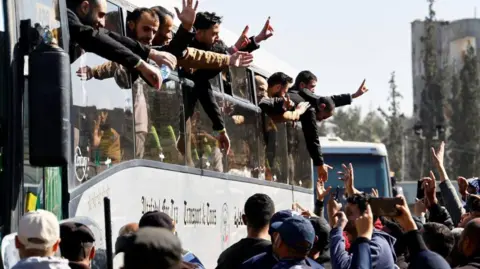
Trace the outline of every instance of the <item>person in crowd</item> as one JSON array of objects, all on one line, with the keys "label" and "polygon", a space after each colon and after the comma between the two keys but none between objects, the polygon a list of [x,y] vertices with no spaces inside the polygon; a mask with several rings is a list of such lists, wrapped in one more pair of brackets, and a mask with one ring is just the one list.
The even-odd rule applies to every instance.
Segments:
[{"label": "person in crowd", "polygon": [[[355,225],[357,233],[357,237],[352,246],[351,249],[352,256],[351,267],[360,269],[367,268],[372,268],[372,261],[370,243],[371,243],[374,227],[373,220],[373,216],[370,205],[367,204],[367,207],[365,211],[360,217],[355,220]],[[342,212],[337,213],[337,217],[342,219],[341,221],[347,222],[346,215]]]},{"label": "person in crowd", "polygon": [[[175,232],[175,224],[168,214],[158,211],[152,211],[145,213],[142,217],[139,222],[139,228],[150,227],[163,228],[169,230],[173,235]],[[182,256],[184,264],[192,264],[196,265],[199,269],[204,269],[204,267],[200,260],[194,254],[187,250],[182,250]]]},{"label": "person in crowd", "polygon": [[[230,55],[226,55],[209,51],[189,47],[180,55],[176,55],[178,59],[178,66],[187,69],[191,72],[195,69],[221,69],[229,66],[242,67],[248,66],[253,60],[253,55],[247,52],[239,51]],[[174,14],[170,12],[165,8],[161,6],[157,6],[150,8],[156,12],[160,20],[160,26],[151,43],[155,49],[159,49],[168,51],[177,38],[177,34],[173,35],[172,31],[173,25]],[[183,10],[181,14],[177,9],[178,17],[182,22],[186,20],[191,21],[188,17],[193,16],[194,21],[197,10],[190,7],[185,13]],[[193,41],[194,33],[189,41],[189,45]]]},{"label": "person in crowd", "polygon": [[437,253],[446,259],[449,257],[452,250],[454,246],[455,242],[454,236],[449,228],[443,224],[431,222],[424,225],[423,224],[422,235],[425,243],[429,250]]},{"label": "person in crowd", "polygon": [[[290,210],[281,210],[274,214],[270,220],[270,226],[268,232],[271,239],[272,245],[265,250],[265,252],[257,255],[244,262],[241,268],[272,268],[277,265],[279,265],[279,258],[282,254],[281,255],[282,250],[280,250],[280,241],[276,241],[278,238],[279,233],[277,227],[281,223],[290,218],[294,216],[300,216],[297,212]],[[301,262],[301,263],[312,268],[316,268],[320,269],[324,267],[319,264],[310,258],[309,259],[307,251],[306,255],[307,257],[302,259],[306,262]],[[309,226],[313,229],[313,233],[316,233],[311,225],[304,225],[306,226],[298,225],[304,227],[309,227]],[[276,226],[271,224],[276,223]],[[305,229],[309,230],[308,228]]]},{"label": "person in crowd", "polygon": [[458,227],[451,230],[453,237],[454,235],[455,242],[454,246],[447,260],[451,267],[454,268],[464,263],[467,259],[463,254],[462,250],[460,248],[460,241],[464,228],[460,228]]},{"label": "person in crowd", "polygon": [[150,49],[149,47],[122,35],[104,29],[107,4],[106,0],[68,0],[67,5],[68,19],[70,39],[70,59],[73,63],[80,55],[83,50],[94,53],[109,60],[117,62],[132,71],[137,71],[149,85],[159,88],[161,75],[159,70],[146,62],[147,59],[151,59],[159,66],[166,65],[173,69],[176,67],[176,58],[172,54]]},{"label": "person in crowd", "polygon": [[424,197],[425,195],[424,202],[426,207],[429,213],[427,220],[429,222],[434,222],[438,223],[443,224],[449,228],[447,229],[453,229],[454,225],[449,213],[446,208],[441,206],[438,201],[436,193],[436,179],[434,174],[431,170],[429,178],[424,176],[422,186],[424,190]]},{"label": "person in crowd", "polygon": [[244,209],[245,214],[242,217],[243,221],[247,227],[247,237],[234,244],[224,251],[221,254],[218,259],[217,269],[233,269],[240,268],[243,262],[252,257],[264,252],[271,244],[268,233],[270,220],[275,212],[274,202],[267,194],[255,194],[248,198],[245,204]]},{"label": "person in crowd", "polygon": [[119,231],[119,233],[117,239],[115,243],[115,254],[121,253],[124,252],[126,244],[127,244],[129,239],[134,233],[138,231],[139,227],[140,226],[136,223],[131,223],[124,225]]},{"label": "person in crowd", "polygon": [[313,94],[317,80],[316,76],[311,71],[301,71],[295,80],[295,83],[293,87],[289,89],[288,93],[294,104],[299,104],[306,101],[310,103],[311,107],[304,114],[300,116],[300,120],[305,139],[306,146],[315,166],[317,167],[317,176],[325,181],[328,177],[328,172],[329,166],[325,164],[322,155],[321,147],[318,136],[317,127],[317,121],[321,121],[333,116],[334,108],[351,104],[352,100],[364,95],[368,90],[363,82],[357,91],[353,94],[345,94],[328,97],[321,97]]},{"label": "person in crowd", "polygon": [[60,227],[56,216],[51,212],[43,210],[39,210],[35,211],[31,211],[22,216],[19,222],[18,233],[15,239],[15,245],[18,250],[20,261],[11,268],[14,269],[45,269],[49,268],[54,269],[69,269],[68,260],[55,257],[55,254],[59,248],[60,240]]},{"label": "person in crowd", "polygon": [[93,233],[87,226],[80,223],[68,222],[60,224],[60,239],[61,237],[60,247],[61,255],[65,258],[69,260],[69,265],[71,269],[87,269],[91,268],[91,263],[94,258],[96,253],[94,244],[95,242],[95,238]]},{"label": "person in crowd", "polygon": [[[351,264],[352,258],[345,249],[345,240],[343,236],[343,231],[346,231],[350,242],[353,242],[358,237],[355,225],[355,220],[365,213],[368,198],[368,194],[358,193],[348,196],[345,210],[347,221],[339,221],[344,219],[334,217],[340,211],[341,205],[335,201],[333,197],[330,198],[328,206],[328,216],[332,229],[330,233],[330,251],[332,268],[353,268]],[[386,233],[378,230],[374,230],[370,243],[372,264],[374,268],[393,268],[395,264],[396,256],[394,248],[395,239]]]},{"label": "person in crowd", "polygon": [[134,232],[138,231],[139,227],[137,223],[129,223],[125,225],[119,230],[118,236],[127,236],[125,235],[136,233]]},{"label": "person in crowd", "polygon": [[[193,115],[197,101],[200,101],[203,108],[213,124],[212,128],[221,148],[228,154],[230,146],[230,140],[227,134],[219,107],[215,100],[210,82],[211,79],[218,75],[221,71],[220,69],[212,70],[200,69],[193,72],[182,72],[181,75],[193,81],[195,84],[193,89],[186,89],[189,87],[183,87],[184,91],[183,95],[184,99],[185,113],[184,117],[186,121]],[[269,19],[260,34],[250,38],[246,37],[247,31],[243,32],[239,39],[241,41],[239,46],[238,40],[236,45],[227,50],[223,46],[219,46],[218,51],[214,50],[214,46],[219,40],[220,25],[222,22],[222,18],[214,13],[206,12],[197,13],[194,26],[197,32],[193,41],[190,47],[226,54],[230,52],[231,54],[237,51],[244,51],[251,52],[259,48],[259,43],[270,38],[272,33]],[[184,126],[183,121],[180,124],[180,133],[177,145],[185,144]]]},{"label": "person in crowd", "polygon": [[397,208],[400,212],[399,216],[395,217],[395,219],[403,229],[405,233],[404,236],[407,244],[409,255],[409,260],[410,262],[408,268],[437,269],[446,269],[450,267],[444,258],[443,258],[438,254],[427,249],[420,232],[417,228],[416,222],[413,219],[406,201],[403,196],[399,196],[402,200],[402,204],[397,206]]},{"label": "person in crowd", "polygon": [[[265,268],[294,268],[294,266],[311,266],[308,268],[324,268],[312,260],[308,258],[308,254],[317,240],[314,229],[309,220],[299,215],[292,215],[292,216],[277,222],[273,217],[269,228],[274,229],[273,236],[273,250],[277,258],[271,257],[267,252],[255,256],[243,263],[242,268],[246,269]],[[272,258],[274,263],[272,265]]]},{"label": "person in crowd", "polygon": [[173,269],[182,268],[182,248],[180,240],[172,232],[165,228],[149,227],[141,227],[132,237],[129,245],[124,254],[124,264],[122,269],[150,269],[154,268]]},{"label": "person in crowd", "polygon": [[467,259],[464,263],[466,265],[456,268],[463,269],[472,269],[476,268],[476,269],[480,268],[480,218],[476,218],[467,223],[462,233],[459,244],[459,247],[462,253]]},{"label": "person in crowd", "polygon": [[307,111],[311,104],[307,102],[303,102],[297,105],[294,111],[289,111],[294,105],[293,103],[286,94],[290,83],[294,80],[283,72],[276,72],[269,77],[267,81],[268,85],[267,93],[269,98],[264,98],[259,102],[259,106],[262,110],[262,112],[266,114],[276,122],[289,121],[298,121],[301,115],[302,115]]},{"label": "person in crowd", "polygon": [[309,254],[309,257],[314,260],[318,263],[324,265],[330,262],[329,252],[330,240],[330,231],[331,229],[328,223],[323,216],[319,217],[315,216],[308,217],[308,218],[314,228],[317,239]]}]

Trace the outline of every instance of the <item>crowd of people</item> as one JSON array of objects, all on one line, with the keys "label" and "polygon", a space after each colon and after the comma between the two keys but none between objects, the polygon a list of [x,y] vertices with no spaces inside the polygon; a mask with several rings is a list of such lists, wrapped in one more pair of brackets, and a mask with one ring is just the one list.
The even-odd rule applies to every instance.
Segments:
[{"label": "crowd of people", "polygon": [[[444,145],[432,152],[439,177],[441,193],[445,202],[442,207],[436,196],[437,181],[433,172],[423,179],[424,198],[416,203],[412,213],[403,199],[396,209],[401,213],[394,217],[374,216],[369,203],[370,197],[378,195],[359,192],[355,187],[353,166],[345,166],[342,176],[347,203],[342,206],[325,186],[330,167],[324,163],[317,131],[317,122],[331,117],[336,107],[347,105],[368,91],[364,81],[355,93],[326,97],[314,94],[317,79],[311,71],[302,71],[295,80],[280,71],[266,79],[255,77],[258,89],[263,89],[263,94],[259,94],[259,108],[274,122],[301,122],[308,151],[318,172],[317,192],[314,212],[297,209],[278,209],[266,194],[255,194],[246,201],[242,218],[247,227],[247,237],[232,245],[219,255],[217,269],[314,268],[330,267],[335,269],[356,268],[480,268],[480,180],[459,178],[460,198],[450,182],[443,163]],[[228,48],[219,38],[220,17],[210,12],[196,12],[199,1],[185,0],[181,11],[177,9],[176,13],[182,24],[176,34],[172,36],[173,14],[162,7],[138,8],[127,17],[128,38],[105,29],[106,0],[67,0],[70,38],[70,54],[72,63],[84,51],[93,52],[111,61],[101,66],[86,67],[78,72],[87,73],[88,78],[100,79],[114,77],[119,85],[135,88],[136,155],[141,159],[148,123],[143,87],[160,89],[167,70],[182,66],[180,73],[195,82],[193,90],[184,95],[185,119],[192,117],[195,104],[199,101],[211,120],[219,146],[228,153],[230,141],[211,89],[210,80],[228,66],[248,66],[253,60],[252,52],[274,34],[269,19],[259,35],[247,37],[248,27],[234,45]],[[89,268],[96,254],[95,237],[90,229],[83,224],[71,222],[59,224],[57,217],[48,211],[36,210],[25,214],[21,219],[15,243],[21,259],[13,269],[44,268]],[[120,231],[115,246],[115,253],[122,261],[123,269],[182,268],[204,268],[200,258],[183,247],[175,232],[175,222],[164,212],[152,211],[143,215],[139,222],[126,225]],[[327,213],[323,213],[324,201],[328,196]],[[179,141],[186,139],[180,135]]]},{"label": "crowd of people", "polygon": [[[179,126],[179,134],[176,143],[177,149],[182,155],[186,155],[185,147],[192,139],[185,130],[192,127],[196,104],[200,103],[212,123],[213,137],[216,141],[213,162],[216,171],[224,171],[221,167],[223,154],[228,155],[230,150],[230,141],[222,112],[225,108],[218,105],[213,93],[211,79],[223,73],[226,67],[248,67],[253,61],[253,52],[259,48],[260,44],[273,36],[274,32],[269,17],[259,34],[248,37],[248,25],[233,46],[227,46],[220,38],[220,26],[223,18],[212,12],[197,12],[198,1],[189,0],[183,1],[183,10],[175,9],[181,24],[176,33],[172,34],[173,20],[174,14],[160,6],[149,8],[137,8],[126,17],[127,37],[105,29],[106,0],[68,0],[68,15],[70,38],[70,57],[72,63],[85,52],[94,53],[110,61],[98,66],[83,66],[76,73],[88,79],[101,79],[113,78],[122,89],[132,88],[134,101],[135,143],[135,158],[142,159],[145,154],[145,141],[153,126],[150,112],[152,104],[148,102],[150,89],[159,90],[168,75],[167,69],[172,70],[178,68],[178,75],[194,82],[193,88],[182,87],[183,108]],[[292,124],[297,121],[301,122],[306,146],[321,179],[326,179],[330,166],[324,163],[320,144],[317,133],[317,123],[332,116],[335,108],[351,104],[352,100],[361,96],[368,91],[364,81],[354,93],[325,97],[314,94],[317,78],[311,71],[301,71],[294,80],[286,74],[281,72],[274,73],[267,79],[260,76],[255,77],[259,106],[272,124],[285,122]],[[114,164],[120,162],[120,147],[117,145],[108,157]],[[255,170],[275,163],[272,153]],[[264,130],[266,139],[275,138],[265,122]],[[101,137],[93,141],[93,147],[100,147]],[[275,145],[275,141],[269,141],[269,145]],[[94,136],[99,136],[101,129]],[[253,178],[255,173],[251,171]]]},{"label": "crowd of people", "polygon": [[[459,177],[460,197],[446,174],[443,162],[444,148],[443,142],[438,150],[432,149],[432,153],[440,179],[439,185],[446,205],[440,205],[435,190],[438,183],[433,172],[422,180],[423,199],[418,200],[411,213],[404,197],[400,195],[401,201],[396,207],[398,215],[374,216],[370,205],[371,197],[378,196],[378,192],[364,193],[355,189],[353,165],[344,165],[341,174],[347,202],[344,206],[338,202],[338,197],[330,194],[331,188],[325,188],[325,182],[319,179],[317,183],[314,213],[294,205],[289,209],[278,209],[271,198],[264,194],[253,194],[245,203],[242,218],[247,228],[247,236],[223,251],[218,258],[217,269],[316,268],[410,268],[433,269],[452,268],[465,269],[480,268],[480,190],[478,178],[467,179]],[[89,268],[96,254],[95,237],[88,227],[80,223],[68,222],[60,224],[55,215],[47,211],[37,210],[25,214],[21,219],[15,243],[21,259],[12,269],[49,268]],[[120,228],[114,251],[117,259],[121,259],[121,269],[173,268],[205,268],[199,257],[184,248],[176,234],[176,224],[168,214],[158,211],[144,213],[138,223],[130,223]],[[327,212],[323,214],[324,202],[328,195]]]}]

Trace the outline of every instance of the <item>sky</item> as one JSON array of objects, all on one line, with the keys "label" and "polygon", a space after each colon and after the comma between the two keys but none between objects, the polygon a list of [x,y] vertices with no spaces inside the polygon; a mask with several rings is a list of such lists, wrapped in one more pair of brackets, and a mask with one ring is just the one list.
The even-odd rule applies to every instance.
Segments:
[{"label": "sky", "polygon": [[[331,94],[352,93],[356,91],[363,79],[367,79],[368,94],[353,103],[361,106],[364,113],[379,107],[388,109],[389,80],[391,73],[395,71],[397,87],[403,96],[400,107],[405,115],[411,115],[413,111],[413,102],[411,60],[411,22],[418,19],[424,19],[428,12],[428,4],[426,0],[363,0],[328,1],[320,0],[298,0],[293,2],[284,0],[243,0],[239,1],[223,0],[200,0],[199,10],[206,10],[218,13],[224,17],[223,26],[236,33],[240,33],[248,23],[251,35],[259,32],[269,15],[276,34],[261,46],[263,48],[299,70],[311,70],[318,78],[316,93],[322,95]],[[451,20],[474,17],[476,5],[480,19],[480,0],[438,0],[434,7],[438,19]]]}]

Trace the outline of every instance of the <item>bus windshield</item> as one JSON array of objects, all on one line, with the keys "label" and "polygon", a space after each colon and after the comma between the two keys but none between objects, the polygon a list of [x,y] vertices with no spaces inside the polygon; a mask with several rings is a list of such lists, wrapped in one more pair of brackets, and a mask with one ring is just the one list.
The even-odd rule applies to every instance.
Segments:
[{"label": "bus windshield", "polygon": [[333,167],[333,168],[329,173],[329,179],[325,186],[339,187],[343,188],[343,183],[340,179],[339,181],[337,172],[342,170],[342,163],[347,164],[352,163],[354,171],[354,183],[356,188],[360,191],[371,193],[372,188],[378,189],[380,196],[389,197],[390,193],[389,174],[387,168],[386,156],[364,155],[338,154],[324,154],[325,163]]}]

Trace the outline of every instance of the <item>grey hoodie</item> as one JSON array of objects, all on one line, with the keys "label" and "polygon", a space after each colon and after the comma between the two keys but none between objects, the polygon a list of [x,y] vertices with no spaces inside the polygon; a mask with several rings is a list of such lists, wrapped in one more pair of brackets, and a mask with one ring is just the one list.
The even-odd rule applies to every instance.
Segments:
[{"label": "grey hoodie", "polygon": [[56,257],[30,257],[28,258],[20,260],[17,264],[10,269],[70,269],[69,265],[68,264],[68,260]]}]

